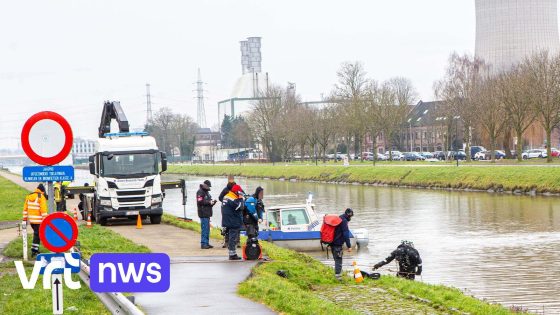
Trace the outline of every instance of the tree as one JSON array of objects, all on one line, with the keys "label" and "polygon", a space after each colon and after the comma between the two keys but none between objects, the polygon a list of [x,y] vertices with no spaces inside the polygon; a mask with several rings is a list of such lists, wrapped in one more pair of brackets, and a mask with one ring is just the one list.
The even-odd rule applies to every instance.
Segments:
[{"label": "tree", "polygon": [[330,141],[334,139],[336,135],[336,122],[337,118],[335,114],[336,113],[334,105],[330,105],[317,110],[316,121],[317,142],[320,146],[322,155],[323,163],[327,162],[326,161],[326,151]]},{"label": "tree", "polygon": [[484,73],[486,73],[484,80],[478,81],[478,85],[472,99],[474,110],[474,116],[487,133],[490,139],[491,162],[495,161],[496,140],[500,134],[504,131],[504,127],[508,120],[507,119],[505,107],[503,100],[499,95],[500,86],[499,83],[499,79],[495,78],[489,71],[485,70]]},{"label": "tree", "polygon": [[523,64],[521,69],[529,74],[529,82],[528,87],[533,92],[531,96],[531,102],[536,114],[537,119],[545,131],[546,135],[547,157],[547,162],[552,162],[551,149],[551,138],[552,130],[558,126],[560,122],[560,55],[553,55],[546,51],[544,51],[527,58]]},{"label": "tree", "polygon": [[397,138],[400,137],[400,131],[406,122],[406,118],[410,112],[416,93],[409,79],[397,77],[384,82],[379,90],[378,101],[380,126],[388,148],[390,161],[392,158],[392,150]]},{"label": "tree", "polygon": [[364,114],[366,105],[365,102],[369,81],[366,77],[367,74],[361,62],[353,62],[355,63],[344,62],[337,73],[338,82],[335,86],[333,93],[332,99],[338,103],[337,107],[345,140],[348,148],[351,140],[354,140],[353,150],[355,155],[361,153],[362,140],[367,128],[367,120]]},{"label": "tree", "polygon": [[282,105],[283,89],[277,86],[272,86],[262,94],[262,98],[253,104],[252,111],[248,119],[255,136],[263,146],[270,161],[275,162],[281,159],[278,143],[278,129],[280,125],[279,121],[282,113]]},{"label": "tree", "polygon": [[190,116],[174,113],[169,107],[162,107],[154,115],[153,119],[147,124],[146,129],[155,138],[158,145],[165,153],[171,156],[174,148],[178,148],[181,156],[191,156],[194,149],[196,131],[198,130],[198,126]]},{"label": "tree", "polygon": [[233,135],[232,128],[233,130],[232,123],[232,117],[228,115],[224,115],[224,118],[222,122],[220,130],[221,132],[221,144],[223,148],[232,148],[233,146]]},{"label": "tree", "polygon": [[523,135],[535,120],[535,112],[530,100],[532,96],[529,84],[529,75],[523,70],[521,66],[517,66],[510,71],[499,74],[496,79],[497,88],[496,92],[503,103],[507,118],[507,120],[514,131],[517,139],[517,147],[516,149],[518,161],[522,161]]},{"label": "tree", "polygon": [[[465,150],[468,162],[471,160],[470,151],[470,141],[471,131],[474,121],[474,95],[479,84],[482,79],[481,69],[486,69],[482,60],[466,55],[461,56],[454,52],[450,57],[444,78],[435,84],[435,95],[445,103],[452,115],[452,117],[456,117],[462,121],[464,130],[463,135],[464,141],[466,145]],[[448,118],[448,125],[452,121]]]}]

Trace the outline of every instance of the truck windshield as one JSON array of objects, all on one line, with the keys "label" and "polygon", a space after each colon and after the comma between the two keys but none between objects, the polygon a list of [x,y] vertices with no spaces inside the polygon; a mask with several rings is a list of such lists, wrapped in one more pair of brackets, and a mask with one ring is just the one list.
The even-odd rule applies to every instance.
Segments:
[{"label": "truck windshield", "polygon": [[128,154],[111,154],[102,156],[102,160],[101,175],[107,177],[128,177],[154,175],[158,173],[158,162],[155,153],[130,153]]}]

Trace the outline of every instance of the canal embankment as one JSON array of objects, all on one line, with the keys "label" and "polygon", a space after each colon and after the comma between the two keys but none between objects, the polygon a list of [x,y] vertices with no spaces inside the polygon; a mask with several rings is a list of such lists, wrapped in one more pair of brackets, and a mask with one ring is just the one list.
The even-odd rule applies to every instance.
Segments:
[{"label": "canal embankment", "polygon": [[[266,260],[253,268],[250,277],[239,285],[238,291],[240,295],[261,303],[282,314],[448,314],[511,314],[520,312],[474,298],[457,289],[439,285],[433,285],[405,280],[391,276],[382,276],[380,280],[368,280],[356,285],[352,277],[345,276],[342,282],[337,280],[332,269],[309,255],[282,248],[268,242],[261,242]],[[197,222],[183,222],[174,220],[175,226],[192,231],[200,230]],[[214,229],[212,236],[217,240],[222,237]],[[166,215],[165,220],[173,220],[172,216]],[[283,271],[285,276],[279,276],[277,271]]]},{"label": "canal embankment", "polygon": [[487,192],[496,193],[506,193],[520,195],[551,195],[560,196],[560,167],[537,166],[468,166],[462,165],[458,167],[450,166],[441,166],[387,165],[375,167],[370,165],[366,166],[337,166],[293,165],[230,164],[226,165],[173,165],[169,167],[168,173],[196,175],[203,176],[224,176],[231,175],[251,178],[345,184],[375,185],[413,188]]}]

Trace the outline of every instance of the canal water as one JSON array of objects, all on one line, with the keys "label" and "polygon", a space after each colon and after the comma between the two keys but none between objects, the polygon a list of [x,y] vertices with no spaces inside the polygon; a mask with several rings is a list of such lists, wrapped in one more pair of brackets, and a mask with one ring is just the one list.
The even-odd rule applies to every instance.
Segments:
[{"label": "canal water", "polygon": [[[466,290],[469,294],[508,306],[522,306],[538,313],[560,314],[560,199],[556,197],[538,197],[498,195],[484,193],[405,189],[380,187],[247,179],[237,178],[237,182],[250,194],[260,185],[265,189],[265,205],[303,203],[309,191],[314,194],[314,202],[319,213],[342,213],[345,208],[350,207],[354,209],[355,216],[350,223],[350,228],[368,228],[370,237],[369,248],[346,256],[345,265],[354,260],[363,268],[369,269],[377,262],[385,258],[403,240],[412,240],[422,256],[424,273],[419,280],[434,284],[443,284]],[[198,186],[206,177],[186,177],[188,184],[187,216],[196,219],[195,194]],[[165,210],[179,216],[183,215],[179,192],[168,191],[164,206]],[[216,199],[226,183],[226,178],[210,178],[213,186],[212,196]],[[219,225],[221,218],[219,208],[215,208],[213,224]],[[326,259],[326,253],[314,253],[316,257],[332,265],[332,261]],[[381,269],[388,273],[387,269],[396,269],[396,264],[390,264]]]}]

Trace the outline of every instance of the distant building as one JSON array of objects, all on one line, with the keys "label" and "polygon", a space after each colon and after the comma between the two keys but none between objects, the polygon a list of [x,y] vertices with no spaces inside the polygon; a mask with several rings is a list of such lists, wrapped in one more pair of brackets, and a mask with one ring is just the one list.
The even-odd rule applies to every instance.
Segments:
[{"label": "distant building", "polygon": [[531,55],[542,50],[547,50],[554,54],[560,52],[560,42],[558,22],[557,0],[475,0],[476,10],[476,56],[491,64],[496,71],[506,70]]},{"label": "distant building", "polygon": [[73,158],[76,163],[86,162],[88,160],[89,156],[95,154],[95,145],[96,141],[92,140],[85,139],[79,138],[74,138],[73,146],[71,153]]},{"label": "distant building", "polygon": [[215,161],[216,157],[216,151],[221,140],[221,136],[219,132],[214,132],[209,128],[199,128],[196,133],[195,138],[195,144],[193,156],[193,160],[198,161]]}]

